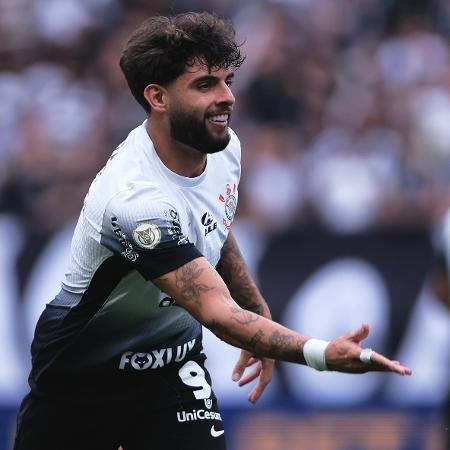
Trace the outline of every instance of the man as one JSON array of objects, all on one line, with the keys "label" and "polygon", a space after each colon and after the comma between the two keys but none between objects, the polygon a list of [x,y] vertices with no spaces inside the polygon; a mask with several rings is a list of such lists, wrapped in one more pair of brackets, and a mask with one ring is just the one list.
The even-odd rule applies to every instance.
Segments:
[{"label": "man", "polygon": [[[225,449],[224,433],[218,406],[204,362],[201,340],[202,323],[224,341],[244,349],[232,375],[242,385],[259,378],[248,399],[255,403],[271,378],[273,359],[309,365],[317,369],[359,373],[382,369],[404,375],[412,371],[358,344],[368,335],[368,326],[327,343],[292,331],[270,320],[269,309],[248,272],[231,231],[237,203],[240,174],[240,143],[228,126],[235,99],[230,89],[234,70],[243,62],[231,24],[206,13],[187,13],[170,18],[154,17],[144,23],[132,36],[119,61],[132,93],[148,114],[148,119],[133,131],[116,150],[91,185],[73,237],[71,263],[60,293],[46,308],[39,320],[32,348],[31,392],[23,401],[19,415],[15,449],[51,450],[132,449]],[[255,364],[254,372],[243,378],[244,369]]]}]

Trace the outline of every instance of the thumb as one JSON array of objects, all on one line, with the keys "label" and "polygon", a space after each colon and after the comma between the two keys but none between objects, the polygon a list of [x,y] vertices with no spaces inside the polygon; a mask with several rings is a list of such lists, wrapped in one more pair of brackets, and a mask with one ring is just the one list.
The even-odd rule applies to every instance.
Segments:
[{"label": "thumb", "polygon": [[365,339],[366,339],[369,334],[369,325],[365,322],[360,328],[353,332],[351,334],[350,338],[356,342],[359,343]]},{"label": "thumb", "polygon": [[247,366],[247,363],[251,355],[249,353],[244,350],[242,350],[240,354],[240,356],[236,364],[233,369],[232,378],[232,380],[236,382],[237,381],[241,378]]}]

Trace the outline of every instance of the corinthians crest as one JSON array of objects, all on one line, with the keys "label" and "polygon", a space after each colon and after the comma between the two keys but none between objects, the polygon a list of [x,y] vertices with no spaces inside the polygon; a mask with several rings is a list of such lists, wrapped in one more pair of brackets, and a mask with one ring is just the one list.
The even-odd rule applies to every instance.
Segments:
[{"label": "corinthians crest", "polygon": [[157,246],[161,239],[161,232],[160,228],[156,225],[150,222],[141,222],[134,228],[133,233],[133,238],[136,243],[142,248],[147,249],[152,249]]},{"label": "corinthians crest", "polygon": [[225,194],[219,194],[219,200],[224,203],[225,209],[225,214],[226,218],[224,218],[222,222],[226,229],[230,229],[233,221],[237,206],[237,187],[234,183],[233,188],[231,188],[230,184],[227,184]]}]

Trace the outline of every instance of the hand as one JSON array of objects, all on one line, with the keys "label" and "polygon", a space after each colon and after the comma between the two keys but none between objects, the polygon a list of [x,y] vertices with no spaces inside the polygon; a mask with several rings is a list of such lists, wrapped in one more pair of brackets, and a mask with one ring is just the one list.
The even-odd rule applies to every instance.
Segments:
[{"label": "hand", "polygon": [[[233,370],[232,380],[236,382],[239,381],[239,386],[241,387],[249,383],[259,377],[259,382],[248,395],[248,400],[254,404],[260,397],[266,387],[270,382],[272,378],[272,373],[274,364],[274,360],[267,358],[258,358],[254,356],[249,352],[245,350],[241,350],[240,358],[239,359]],[[252,373],[248,374],[243,379],[242,377],[246,368],[256,364],[256,365]]]},{"label": "hand", "polygon": [[403,366],[397,361],[390,360],[384,356],[376,352],[373,353],[370,364],[363,363],[360,359],[360,355],[362,350],[361,343],[369,334],[369,328],[368,324],[364,324],[357,330],[346,334],[337,338],[330,342],[325,351],[325,359],[329,370],[350,373],[363,373],[371,371],[387,371],[396,373],[400,375],[412,375],[411,369]]}]

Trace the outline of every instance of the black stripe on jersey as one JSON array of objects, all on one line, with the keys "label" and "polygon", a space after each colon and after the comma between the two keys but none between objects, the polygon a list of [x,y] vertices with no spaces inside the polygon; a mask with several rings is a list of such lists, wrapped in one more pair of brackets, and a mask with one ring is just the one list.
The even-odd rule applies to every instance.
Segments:
[{"label": "black stripe on jersey", "polygon": [[136,268],[146,280],[151,280],[177,269],[183,265],[199,257],[203,256],[195,246],[191,243],[183,245],[179,245],[174,247],[156,249],[152,250],[147,253],[141,253],[139,263],[135,266]]},{"label": "black stripe on jersey", "polygon": [[105,260],[97,270],[94,275],[88,288],[83,295],[80,302],[80,306],[87,302],[87,307],[95,313],[103,304],[114,289],[119,283],[134,267],[124,263],[124,259],[120,256],[114,255]]},{"label": "black stripe on jersey", "polygon": [[85,324],[95,315],[105,302],[118,283],[134,268],[129,265],[125,264],[122,257],[114,255],[103,262],[94,275],[89,286],[78,303],[71,307],[67,306],[64,290],[48,305],[40,317],[36,328],[34,340],[31,348],[33,364],[33,368],[30,378],[30,384],[35,390],[39,384],[38,390],[50,388],[54,388],[53,384],[58,385],[58,376],[57,361],[64,353],[80,332]]}]

